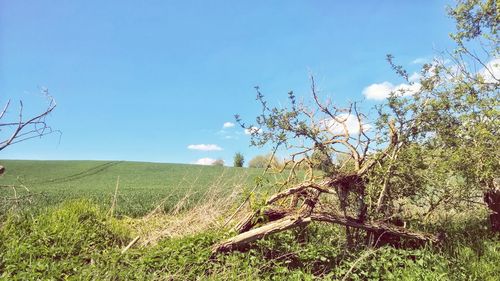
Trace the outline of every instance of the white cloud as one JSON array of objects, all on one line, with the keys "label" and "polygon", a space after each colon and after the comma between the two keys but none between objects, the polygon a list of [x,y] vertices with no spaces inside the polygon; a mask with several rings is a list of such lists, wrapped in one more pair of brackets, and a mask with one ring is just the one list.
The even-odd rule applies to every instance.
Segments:
[{"label": "white cloud", "polygon": [[260,134],[261,132],[262,134],[262,129],[260,129],[256,127],[250,127],[252,128],[248,128],[244,130],[244,132],[246,135],[250,135],[255,132],[256,133]]},{"label": "white cloud", "polygon": [[200,158],[202,159],[198,159],[195,163],[194,161],[194,164],[201,165],[212,165],[216,160],[217,159],[207,158]]},{"label": "white cloud", "polygon": [[193,145],[188,145],[188,147],[187,148],[192,150],[209,151],[220,151],[223,149],[217,145],[213,144],[191,144]]},{"label": "white cloud", "polygon": [[485,68],[481,69],[478,74],[482,76],[487,83],[495,83],[499,82],[495,79],[500,79],[500,58],[496,58],[487,63]]},{"label": "white cloud", "polygon": [[235,124],[231,122],[226,122],[223,124],[223,128],[230,128],[235,126]]},{"label": "white cloud", "polygon": [[363,94],[367,99],[376,100],[382,100],[388,97],[394,86],[392,83],[386,81],[378,84],[373,84],[363,89]]},{"label": "white cloud", "polygon": [[428,62],[429,61],[428,59],[424,57],[419,57],[421,58],[417,58],[412,61],[412,64],[423,64]]},{"label": "white cloud", "polygon": [[423,76],[419,73],[415,72],[409,76],[408,79],[411,82],[415,82],[419,81],[422,77]]},{"label": "white cloud", "polygon": [[[421,86],[419,83],[407,84],[403,83],[398,85],[394,85],[391,83],[386,81],[381,83],[375,83],[363,89],[363,94],[367,99],[372,100],[382,100],[390,96],[391,92],[394,92],[398,94],[402,94],[404,96],[408,96],[413,94],[419,91]],[[412,77],[413,80],[416,77]]]},{"label": "white cloud", "polygon": [[[344,123],[349,134],[358,134],[360,131],[360,124],[356,116],[349,114],[340,114],[337,116],[338,121],[331,119],[327,119],[323,120],[323,126],[327,128],[331,133],[336,134],[344,134],[344,127],[343,125]],[[369,131],[372,126],[366,123],[362,122],[361,126],[361,130],[365,132]]]}]

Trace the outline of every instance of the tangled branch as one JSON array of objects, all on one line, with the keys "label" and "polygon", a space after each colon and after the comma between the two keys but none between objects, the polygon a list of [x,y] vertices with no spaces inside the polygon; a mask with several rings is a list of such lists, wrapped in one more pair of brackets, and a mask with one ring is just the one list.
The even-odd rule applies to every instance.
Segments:
[{"label": "tangled branch", "polygon": [[49,95],[48,90],[44,89],[43,92],[44,96],[48,99],[47,107],[40,113],[32,117],[25,118],[24,113],[24,105],[22,101],[19,102],[18,116],[15,121],[5,121],[8,111],[11,107],[11,100],[8,100],[2,111],[0,113],[0,132],[5,131],[7,132],[7,136],[3,136],[3,140],[0,140],[0,151],[11,145],[34,138],[43,136],[59,131],[51,129],[53,128],[47,124],[46,119],[49,114],[55,109],[56,105],[55,99]]}]

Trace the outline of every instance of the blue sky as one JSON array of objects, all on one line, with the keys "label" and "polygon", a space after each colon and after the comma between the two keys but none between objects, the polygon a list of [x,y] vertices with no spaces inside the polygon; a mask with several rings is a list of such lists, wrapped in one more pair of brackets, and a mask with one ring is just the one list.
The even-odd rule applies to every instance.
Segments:
[{"label": "blue sky", "polygon": [[121,160],[192,163],[204,158],[221,158],[231,165],[233,153],[240,151],[248,158],[267,151],[249,147],[249,137],[238,127],[222,128],[225,122],[234,122],[233,114],[238,113],[246,120],[252,121],[260,109],[255,100],[254,86],[258,85],[270,101],[275,104],[286,101],[286,93],[292,89],[299,96],[310,97],[308,75],[314,74],[323,97],[329,96],[340,103],[350,100],[365,100],[365,108],[371,108],[381,97],[381,92],[398,87],[403,81],[394,74],[385,60],[385,55],[390,53],[411,71],[418,71],[422,61],[432,58],[435,53],[452,47],[448,34],[454,30],[453,22],[444,14],[447,1],[256,1],[47,1],[0,0],[0,102],[2,106],[10,98],[15,102],[21,98],[29,112],[40,109],[44,101],[39,92],[39,87],[47,87],[59,104],[49,119],[51,125],[63,133],[14,145],[0,152],[0,159],[76,159]]}]

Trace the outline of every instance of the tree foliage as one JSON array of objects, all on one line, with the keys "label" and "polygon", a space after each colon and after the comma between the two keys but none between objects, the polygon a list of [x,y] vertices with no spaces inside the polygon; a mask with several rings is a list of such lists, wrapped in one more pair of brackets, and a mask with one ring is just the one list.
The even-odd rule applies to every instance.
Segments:
[{"label": "tree foliage", "polygon": [[244,163],[244,156],[240,152],[236,152],[233,159],[233,163],[234,167],[243,167]]},{"label": "tree foliage", "polygon": [[[390,119],[396,120],[402,143],[402,148],[397,161],[386,164],[391,166],[391,201],[406,199],[423,208],[425,214],[429,215],[438,209],[466,209],[471,207],[467,202],[477,202],[484,191],[493,188],[493,183],[498,174],[500,166],[499,138],[500,122],[499,70],[500,66],[497,31],[498,27],[498,12],[494,1],[458,1],[457,7],[449,9],[449,15],[456,20],[457,31],[450,36],[456,43],[455,50],[442,54],[431,62],[423,66],[418,83],[421,89],[416,93],[394,93],[379,110],[381,114],[378,122],[381,127]],[[392,56],[388,56],[389,63],[403,78],[407,78],[401,66],[396,65]],[[374,185],[382,182],[386,172],[375,176]],[[481,50],[481,56],[477,52],[477,48]],[[390,168],[384,166],[385,172]]]},{"label": "tree foliage", "polygon": [[[281,169],[289,174],[285,181],[280,183],[279,192],[268,199],[268,207],[238,224],[241,234],[220,244],[215,251],[225,251],[263,236],[295,227],[303,227],[313,220],[325,221],[345,225],[347,244],[351,246],[358,233],[350,228],[366,230],[370,235],[379,233],[439,242],[439,237],[418,233],[407,233],[406,229],[387,223],[398,217],[407,220],[417,220],[420,224],[437,212],[448,214],[457,214],[481,203],[483,192],[492,188],[499,171],[500,100],[499,89],[500,62],[497,31],[499,19],[496,1],[463,0],[447,12],[457,23],[457,31],[451,35],[457,46],[452,52],[444,52],[423,66],[417,82],[411,81],[404,67],[396,64],[393,55],[386,56],[390,66],[413,87],[394,91],[384,104],[377,106],[378,116],[374,126],[367,124],[367,115],[363,114],[355,102],[341,108],[330,100],[321,100],[316,89],[315,78],[311,77],[312,103],[298,102],[293,91],[288,94],[288,107],[272,107],[257,86],[257,98],[263,109],[253,124],[245,124],[238,115],[235,119],[252,134],[251,145],[258,146],[272,145],[274,153],[281,149],[291,154]],[[269,223],[249,232],[263,212]],[[305,181],[297,177],[296,169],[305,164],[308,168]]]}]

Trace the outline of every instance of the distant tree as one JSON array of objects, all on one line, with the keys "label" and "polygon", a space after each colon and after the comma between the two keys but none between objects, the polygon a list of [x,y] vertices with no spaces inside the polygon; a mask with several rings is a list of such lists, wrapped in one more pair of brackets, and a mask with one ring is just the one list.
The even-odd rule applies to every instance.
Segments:
[{"label": "distant tree", "polygon": [[224,160],[222,159],[218,159],[216,160],[211,164],[214,166],[224,166]]},{"label": "distant tree", "polygon": [[236,152],[238,153],[235,153],[234,158],[234,167],[243,167],[244,161],[244,157],[240,152]]},{"label": "distant tree", "polygon": [[253,158],[248,162],[248,166],[251,168],[267,168],[268,166],[273,167],[279,167],[280,165],[278,159],[271,154],[267,154],[265,155],[258,155]]}]

